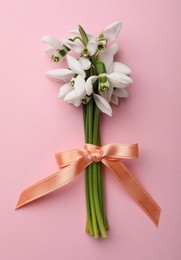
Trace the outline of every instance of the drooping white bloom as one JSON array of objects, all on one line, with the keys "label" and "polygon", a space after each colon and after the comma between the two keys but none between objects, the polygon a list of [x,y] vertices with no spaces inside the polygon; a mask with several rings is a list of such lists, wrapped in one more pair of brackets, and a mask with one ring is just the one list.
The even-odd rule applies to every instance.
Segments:
[{"label": "drooping white bloom", "polygon": [[72,71],[76,74],[84,76],[82,77],[85,78],[86,74],[81,64],[78,60],[71,56],[67,55],[67,60],[68,66],[71,70]]},{"label": "drooping white bloom", "polygon": [[74,50],[76,53],[80,53],[81,51],[81,49],[79,45],[78,45],[74,42],[68,39],[62,38],[59,40],[58,40],[53,37],[49,35],[45,35],[42,39],[42,41],[49,44],[49,47],[45,49],[45,53],[47,54],[49,58],[55,62],[60,62],[65,58],[67,54],[70,50]]},{"label": "drooping white bloom", "polygon": [[86,47],[80,42],[75,41],[75,42],[69,40],[68,43],[69,48],[73,51],[80,54],[79,62],[84,70],[88,70],[90,68],[91,64],[90,60],[89,58],[95,54],[97,50],[98,45],[95,39],[93,40],[92,38],[92,40],[88,42]]},{"label": "drooping white bloom", "polygon": [[79,60],[83,68],[85,68],[85,70],[89,69],[91,65],[91,63],[89,59],[89,57],[93,56],[97,51],[98,45],[95,39],[94,40],[93,39],[89,41],[88,40],[87,46],[82,48],[81,55],[80,59]]},{"label": "drooping white bloom", "polygon": [[110,116],[112,116],[112,109],[107,100],[102,96],[98,94],[94,93],[93,85],[96,81],[98,78],[98,76],[92,76],[92,79],[91,77],[89,78],[88,79],[85,86],[86,92],[86,93],[88,96],[93,95],[94,100],[97,106],[100,110],[101,111],[106,114]]},{"label": "drooping white bloom", "polygon": [[48,43],[49,45],[49,47],[45,49],[45,53],[47,54],[49,58],[55,62],[61,62],[64,58],[68,52],[68,48],[60,42],[60,41],[49,35],[45,35],[42,39],[42,41]]},{"label": "drooping white bloom", "polygon": [[[133,80],[129,77],[130,78],[132,82],[128,83],[129,82],[125,83],[125,82],[120,84],[118,89],[118,87],[114,86],[113,88],[112,97],[111,95],[111,100],[110,100],[112,104],[118,105],[119,101],[119,98],[126,98],[128,97],[128,93],[125,89],[129,84],[133,82]],[[131,69],[127,66],[119,62],[113,62],[111,67],[111,71],[114,72],[122,73],[126,75],[127,76],[129,76],[131,72]]]},{"label": "drooping white bloom", "polygon": [[79,75],[74,79],[73,88],[68,94],[64,96],[64,101],[74,104],[75,106],[79,106],[81,103],[86,104],[89,102],[90,98],[87,94],[86,91],[86,85],[91,83],[92,84],[96,81],[95,76],[93,76],[89,77],[86,81],[81,75]]},{"label": "drooping white bloom", "polygon": [[72,84],[72,88],[64,97],[64,101],[66,101],[66,102],[74,104],[75,106],[79,106],[82,102],[82,100],[86,94],[85,91],[85,81],[83,76],[82,75],[78,75],[74,80],[74,83]]},{"label": "drooping white bloom", "polygon": [[[112,98],[112,102],[115,95],[120,97],[121,93],[122,93],[122,97],[126,97],[125,91],[124,91],[119,90],[124,88],[133,82],[132,78],[122,72],[117,72],[113,71],[112,73],[108,74],[100,74],[99,77],[99,91],[100,95],[104,97],[110,104]],[[123,93],[123,91],[124,92],[124,96]],[[115,105],[115,102],[114,103]]]},{"label": "drooping white bloom", "polygon": [[[46,73],[48,77],[52,79],[58,81],[62,81],[66,83],[61,87],[60,88],[59,93],[59,97],[63,98],[66,102],[74,104],[75,106],[79,106],[82,102],[82,100],[87,98],[86,96],[85,83],[86,85],[85,76],[86,76],[85,72],[81,66],[80,62],[78,60],[71,56],[67,55],[67,61],[69,69],[57,69],[49,71]],[[94,76],[90,77],[88,82],[94,78]],[[92,84],[95,82],[91,81],[93,82]]]},{"label": "drooping white bloom", "polygon": [[[110,69],[108,73],[102,73],[97,76],[98,84],[98,90],[100,95],[109,103],[111,102],[115,104],[118,104],[118,97],[127,97],[127,92],[123,89],[127,86],[133,82],[132,78],[128,76],[130,74],[131,70],[125,65],[121,63],[117,62],[113,62],[110,67]],[[87,95],[88,94],[89,95],[93,93],[93,86],[90,84],[86,86]]]},{"label": "drooping white bloom", "polygon": [[[84,92],[85,94],[85,89],[84,84],[82,84],[86,75],[78,60],[77,60],[73,57],[67,55],[67,61],[69,69],[57,69],[49,71],[46,73],[48,77],[52,79],[58,81],[62,81],[66,83],[60,88],[59,95],[59,97],[64,98],[64,100],[68,102],[73,101],[70,103],[72,103],[76,106],[80,105],[83,94]],[[74,96],[77,97],[77,100],[70,99]]]},{"label": "drooping white bloom", "polygon": [[68,42],[70,49],[80,54],[80,56],[79,61],[81,65],[84,70],[88,70],[90,68],[91,64],[90,60],[89,58],[95,54],[97,52],[98,44],[95,37],[92,36],[91,41],[90,39],[85,47],[82,42],[79,40],[80,36],[79,32],[77,30],[76,36],[77,34],[78,39],[74,41],[70,41]]}]

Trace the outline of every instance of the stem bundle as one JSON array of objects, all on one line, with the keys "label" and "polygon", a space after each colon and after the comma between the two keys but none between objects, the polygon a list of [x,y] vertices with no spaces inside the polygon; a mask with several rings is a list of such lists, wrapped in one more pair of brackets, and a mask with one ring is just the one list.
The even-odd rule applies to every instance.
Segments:
[{"label": "stem bundle", "polygon": [[[107,220],[105,211],[104,198],[104,179],[101,162],[94,162],[86,168],[85,182],[86,192],[86,199],[87,215],[86,232],[98,239],[99,235],[106,239],[107,236],[106,231],[108,228]],[[101,146],[100,145],[99,120],[100,111],[94,101],[92,97],[87,105],[83,105],[84,119],[84,123],[85,137],[86,143],[88,143]]]}]

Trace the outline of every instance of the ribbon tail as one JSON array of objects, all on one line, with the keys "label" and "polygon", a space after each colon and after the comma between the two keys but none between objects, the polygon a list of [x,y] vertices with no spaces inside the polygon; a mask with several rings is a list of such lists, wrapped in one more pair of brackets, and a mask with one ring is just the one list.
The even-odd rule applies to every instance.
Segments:
[{"label": "ribbon tail", "polygon": [[157,204],[146,191],[139,183],[136,179],[123,164],[118,161],[112,161],[104,159],[102,159],[102,161],[113,173],[122,184],[128,192],[133,198],[137,203],[144,211],[150,218],[157,227],[158,225],[160,213],[160,208]]},{"label": "ribbon tail", "polygon": [[38,182],[29,187],[22,191],[19,198],[16,208],[17,209],[25,205],[54,191],[64,186],[75,179],[90,163],[91,165],[91,161],[87,160],[85,156],[84,156],[78,160],[70,165],[66,167],[62,170],[53,174],[46,178],[41,180]]}]

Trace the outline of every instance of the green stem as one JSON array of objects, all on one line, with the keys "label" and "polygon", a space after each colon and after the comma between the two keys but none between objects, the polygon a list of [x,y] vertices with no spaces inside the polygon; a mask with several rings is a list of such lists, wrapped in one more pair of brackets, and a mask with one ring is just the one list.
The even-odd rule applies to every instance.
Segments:
[{"label": "green stem", "polygon": [[[101,235],[103,238],[107,237],[106,230],[104,223],[103,216],[101,208],[101,202],[100,193],[101,191],[99,190],[100,186],[100,181],[98,181],[99,176],[100,172],[98,170],[98,163],[93,163],[93,187],[94,187],[93,191],[94,199],[96,214],[97,219]],[[93,144],[98,145],[99,137],[99,113],[100,111],[97,106],[95,107],[94,120],[93,139]]]},{"label": "green stem", "polygon": [[82,41],[81,37],[77,36],[73,38],[72,41],[75,41],[77,39],[81,41],[81,43],[83,43],[83,39]]},{"label": "green stem", "polygon": [[[102,164],[100,161],[97,165],[98,177],[98,187],[99,197],[101,210],[103,217],[103,221],[105,217],[104,204],[104,195],[103,191],[104,193],[103,184],[103,179]],[[100,130],[98,127],[98,143],[97,143],[100,147],[101,145],[100,134]],[[105,221],[104,222],[105,224]]]},{"label": "green stem", "polygon": [[[86,231],[97,239],[100,233],[103,238],[107,237],[106,230],[108,228],[104,204],[104,190],[102,166],[102,162],[94,162],[86,168],[86,178],[85,176],[86,194],[87,216]],[[86,142],[91,144],[100,145],[99,120],[100,109],[96,105],[92,96],[87,105],[84,105],[84,120],[85,136]],[[99,61],[97,61],[96,56],[92,56],[92,66],[88,72],[87,77],[97,74],[103,73],[105,70],[104,64]],[[81,33],[82,38],[86,41],[86,36],[82,27],[79,25],[79,30]],[[95,89],[97,89],[97,85],[94,85]]]},{"label": "green stem", "polygon": [[[87,183],[89,194],[90,209],[92,222],[93,234],[96,239],[98,236],[98,227],[96,215],[94,199],[94,194],[93,196],[94,191],[93,180],[93,176],[92,165],[91,165],[87,167]],[[87,106],[87,113],[86,118],[87,116],[87,131],[86,142],[88,143],[92,143],[93,133],[93,113],[94,109],[93,104],[93,99],[91,98]]]},{"label": "green stem", "polygon": [[100,204],[101,212],[102,212],[103,220],[104,222],[104,217],[103,202],[103,196],[102,183],[103,179],[102,178],[102,173],[101,164],[100,162],[98,163],[97,164],[98,180],[98,192]]},{"label": "green stem", "polygon": [[[92,237],[93,235],[93,229],[92,224],[91,211],[90,204],[89,187],[89,171],[87,167],[85,170],[85,184],[86,200],[86,205],[87,215],[86,232],[88,232]],[[83,106],[83,111],[84,125],[85,139],[87,143],[88,139],[88,133],[89,127],[88,129],[87,112],[87,108],[84,104]]]},{"label": "green stem", "polygon": [[[98,186],[99,194],[100,203],[103,219],[106,230],[109,228],[108,223],[106,216],[105,206],[105,202],[104,185],[104,173],[102,169],[102,164],[101,162],[97,164],[98,170],[97,168],[98,174],[98,180],[99,188]],[[99,130],[98,137],[98,145],[101,146],[100,132]]]}]

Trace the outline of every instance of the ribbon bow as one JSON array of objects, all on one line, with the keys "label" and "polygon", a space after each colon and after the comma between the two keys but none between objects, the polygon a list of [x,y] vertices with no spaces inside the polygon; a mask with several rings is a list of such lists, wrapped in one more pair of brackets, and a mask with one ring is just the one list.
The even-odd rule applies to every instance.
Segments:
[{"label": "ribbon bow", "polygon": [[84,149],[78,149],[62,152],[56,154],[56,159],[61,171],[57,172],[42,180],[23,190],[19,198],[16,208],[17,209],[39,198],[64,186],[75,179],[86,167],[92,163],[101,161],[105,165],[106,165],[122,184],[128,192],[154,223],[157,227],[160,213],[160,208],[157,204],[144,189],[130,172],[120,161],[120,159],[130,159],[138,157],[138,144],[109,144],[102,147],[90,144],[85,144]]}]

